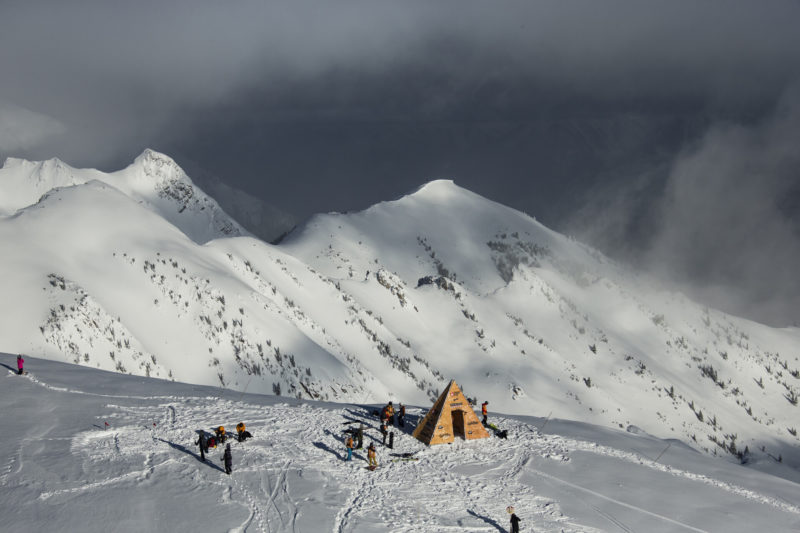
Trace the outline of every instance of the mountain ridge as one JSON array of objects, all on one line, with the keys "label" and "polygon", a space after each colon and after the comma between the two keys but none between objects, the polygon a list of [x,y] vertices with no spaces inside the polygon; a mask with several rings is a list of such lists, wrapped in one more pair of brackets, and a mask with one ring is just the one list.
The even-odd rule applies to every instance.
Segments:
[{"label": "mountain ridge", "polygon": [[[469,397],[490,400],[493,409],[515,414],[546,414],[619,428],[634,426],[662,438],[676,438],[708,453],[741,456],[745,447],[767,453],[774,443],[798,441],[793,415],[800,392],[800,362],[792,349],[800,338],[799,330],[770,328],[697,305],[684,296],[667,292],[589,247],[546,228],[531,217],[459,187],[453,180],[436,180],[399,199],[378,204],[358,213],[316,215],[274,246],[248,236],[219,234],[207,241],[186,234],[191,224],[177,225],[134,195],[97,180],[59,189],[21,216],[0,217],[0,237],[13,259],[3,265],[0,287],[18,309],[0,320],[5,349],[117,371],[244,390],[332,401],[380,402],[388,399],[424,405],[453,377]],[[137,179],[180,177],[184,174],[173,160],[147,151],[121,174],[148,167]],[[169,196],[165,200],[174,212],[181,201]],[[204,215],[206,232],[214,220]]]}]

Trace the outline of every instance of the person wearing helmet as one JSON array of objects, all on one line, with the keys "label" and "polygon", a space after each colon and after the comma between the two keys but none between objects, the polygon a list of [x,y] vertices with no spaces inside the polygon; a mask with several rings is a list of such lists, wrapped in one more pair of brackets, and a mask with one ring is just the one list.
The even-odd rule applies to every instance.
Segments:
[{"label": "person wearing helmet", "polygon": [[226,438],[225,430],[224,426],[219,426],[215,431],[215,433],[217,437],[217,441],[220,445],[221,444],[225,443]]},{"label": "person wearing helmet", "polygon": [[239,422],[236,427],[237,435],[237,440],[240,442],[244,441],[245,425],[243,422]]},{"label": "person wearing helmet", "polygon": [[511,533],[519,533],[519,525],[520,519],[516,516],[515,511],[513,506],[508,506],[506,509],[510,515],[511,529]]}]

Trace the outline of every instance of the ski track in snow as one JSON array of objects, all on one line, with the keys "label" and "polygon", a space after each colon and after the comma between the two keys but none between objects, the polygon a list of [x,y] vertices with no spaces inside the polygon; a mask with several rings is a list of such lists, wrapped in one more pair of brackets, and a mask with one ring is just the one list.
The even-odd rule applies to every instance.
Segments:
[{"label": "ski track in snow", "polygon": [[[297,532],[303,507],[290,495],[289,475],[312,466],[327,480],[335,480],[337,491],[347,496],[333,519],[332,532],[357,531],[362,520],[379,521],[399,533],[410,533],[453,530],[498,531],[508,518],[501,513],[505,502],[520,502],[536,531],[570,533],[596,531],[566,518],[553,500],[534,494],[533,488],[518,481],[525,471],[689,530],[704,533],[699,529],[579,486],[530,466],[532,458],[569,462],[569,452],[579,451],[607,456],[714,487],[786,512],[800,514],[800,506],[699,474],[663,465],[637,454],[571,438],[540,434],[536,428],[512,419],[496,418],[501,426],[509,430],[509,440],[458,442],[446,447],[426,447],[407,434],[396,430],[395,450],[378,446],[379,468],[371,473],[365,468],[366,447],[377,433],[377,422],[366,409],[349,406],[339,410],[281,403],[263,406],[212,397],[132,396],[90,393],[47,385],[28,373],[27,379],[49,390],[121,400],[147,400],[153,405],[106,405],[113,429],[84,431],[71,438],[71,453],[91,462],[114,461],[141,462],[142,468],[107,479],[86,480],[41,493],[41,501],[142,481],[166,473],[181,476],[194,486],[212,484],[223,488],[221,502],[242,505],[249,510],[247,518],[231,532]],[[255,438],[242,444],[231,439],[234,463],[232,477],[198,461],[195,430],[203,428],[208,432],[219,424],[234,426],[240,420],[246,421]],[[351,463],[344,462],[343,420],[352,420],[356,409],[365,428],[364,450],[357,450]],[[21,470],[21,445],[0,470],[0,481],[5,484],[13,470]],[[393,451],[416,451],[416,461],[390,460]],[[611,514],[595,508],[596,512],[623,531],[633,531]],[[209,451],[206,460],[216,465],[223,448]],[[464,518],[465,507],[474,519]]]},{"label": "ski track in snow", "polygon": [[708,477],[704,475],[690,472],[659,463],[637,454],[623,451],[594,443],[553,436],[552,439],[562,442],[564,447],[573,451],[582,451],[620,459],[679,477],[706,484],[714,487],[760,503],[772,506],[784,511],[800,515],[800,507],[780,499],[766,496],[745,488]]}]

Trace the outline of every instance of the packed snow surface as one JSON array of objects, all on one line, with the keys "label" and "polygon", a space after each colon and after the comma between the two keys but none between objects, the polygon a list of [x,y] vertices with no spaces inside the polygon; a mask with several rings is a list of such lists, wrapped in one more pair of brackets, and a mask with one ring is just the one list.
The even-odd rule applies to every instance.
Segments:
[{"label": "packed snow surface", "polygon": [[[494,532],[510,530],[506,506],[513,505],[525,532],[739,532],[800,530],[800,488],[796,471],[784,468],[783,479],[761,471],[770,465],[744,464],[699,453],[677,442],[657,439],[633,427],[625,431],[554,419],[490,414],[490,421],[508,431],[508,439],[492,438],[427,448],[409,434],[428,406],[410,406],[405,428],[395,428],[395,448],[383,447],[372,411],[381,405],[319,403],[132,376],[28,357],[25,375],[17,375],[14,354],[0,354],[3,408],[0,417],[0,509],[4,531],[80,531],[84,532],[199,531],[263,532]],[[199,460],[196,431],[223,425],[230,431],[242,420],[254,437],[242,443],[232,441],[233,473],[223,473],[220,448],[210,451],[205,463]],[[364,424],[365,445],[377,444],[379,468],[367,471],[364,450],[356,450],[353,462],[344,462],[344,431]]]}]

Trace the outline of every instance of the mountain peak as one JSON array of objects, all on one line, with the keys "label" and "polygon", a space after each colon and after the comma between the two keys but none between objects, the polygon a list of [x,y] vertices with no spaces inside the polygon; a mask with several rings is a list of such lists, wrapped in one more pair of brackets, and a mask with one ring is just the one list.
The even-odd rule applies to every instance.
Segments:
[{"label": "mountain peak", "polygon": [[25,159],[21,158],[11,157],[7,157],[4,161],[3,165],[0,168],[5,169],[9,169],[21,166],[27,164],[31,164],[31,162]]},{"label": "mountain peak", "polygon": [[170,157],[147,147],[140,155],[135,158],[133,163],[129,167],[137,170],[141,170],[145,176],[160,179],[176,179],[182,181],[191,182],[188,176],[180,166]]},{"label": "mountain peak", "polygon": [[65,167],[68,168],[72,168],[61,160],[55,157],[46,160],[36,161],[28,160],[23,158],[11,157],[7,157],[0,169],[7,169],[7,170],[24,167],[55,168]]},{"label": "mountain peak", "polygon": [[172,164],[177,165],[173,159],[165,154],[159,152],[149,148],[146,148],[141,154],[134,159],[134,163],[143,164],[154,161],[160,161],[168,164]]},{"label": "mountain peak", "polygon": [[424,183],[411,193],[404,196],[410,198],[423,199],[436,202],[453,198],[455,196],[470,192],[465,189],[456,185],[454,181],[450,179],[437,179]]}]

